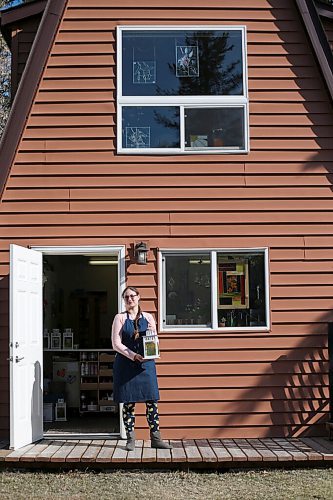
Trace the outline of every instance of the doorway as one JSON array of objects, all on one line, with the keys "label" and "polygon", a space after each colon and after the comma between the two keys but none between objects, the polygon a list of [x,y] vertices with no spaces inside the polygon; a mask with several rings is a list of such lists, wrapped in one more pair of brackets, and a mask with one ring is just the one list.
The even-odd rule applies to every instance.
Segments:
[{"label": "doorway", "polygon": [[[9,341],[10,387],[10,447],[13,451],[43,438],[44,424],[47,432],[53,432],[47,425],[57,422],[56,437],[61,437],[61,432],[74,438],[74,428],[80,438],[92,433],[102,437],[102,433],[96,434],[96,429],[88,425],[89,418],[105,411],[105,416],[111,417],[113,353],[105,332],[110,326],[110,318],[115,310],[119,312],[122,303],[121,294],[125,286],[125,246],[54,246],[29,248],[10,244],[10,336]],[[115,266],[110,284],[103,286],[98,283],[97,272],[89,279],[90,267],[95,270],[98,266],[105,270],[109,266]],[[112,431],[112,425],[108,425],[106,437],[124,436],[124,428],[119,410],[114,422],[115,435]],[[79,312],[65,311],[65,286]],[[96,309],[85,328],[80,319],[80,314],[89,311],[92,307]],[[61,427],[66,426],[70,415],[74,426],[77,414],[81,423],[86,419],[86,425],[80,424],[62,432]],[[75,379],[76,384],[79,376],[79,399],[86,401],[82,408],[77,401],[78,392],[68,386]],[[91,263],[80,257],[118,261],[114,263]],[[63,385],[55,382],[63,382],[63,368],[67,368],[67,379]],[[60,256],[74,257],[68,266]],[[72,266],[75,271],[68,280],[64,275],[64,269],[68,275]],[[43,336],[43,330],[49,330],[49,340]],[[67,363],[66,367],[52,365],[56,362]],[[113,304],[108,312],[108,295]],[[47,402],[45,392],[53,394]],[[43,287],[49,279],[49,290]],[[56,381],[54,373],[62,379]],[[81,392],[85,393],[85,398],[81,398]]]},{"label": "doorway", "polygon": [[106,255],[91,255],[43,255],[43,411],[44,433],[45,437],[68,434],[120,434],[119,417],[119,405],[113,402],[113,368],[114,354],[111,343],[111,327],[113,318],[118,311],[118,256]]}]

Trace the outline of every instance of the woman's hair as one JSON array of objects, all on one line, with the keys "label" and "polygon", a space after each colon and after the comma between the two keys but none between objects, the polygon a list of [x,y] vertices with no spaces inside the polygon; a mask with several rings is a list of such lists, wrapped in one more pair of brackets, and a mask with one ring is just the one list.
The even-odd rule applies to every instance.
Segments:
[{"label": "woman's hair", "polygon": [[[135,340],[139,338],[139,335],[138,322],[141,315],[141,308],[139,304],[138,305],[138,311],[136,316],[134,320],[134,333],[133,335]],[[139,295],[139,290],[135,287],[131,286],[127,286],[122,293],[122,297],[123,299],[125,295],[128,290],[132,291],[136,294]]]}]

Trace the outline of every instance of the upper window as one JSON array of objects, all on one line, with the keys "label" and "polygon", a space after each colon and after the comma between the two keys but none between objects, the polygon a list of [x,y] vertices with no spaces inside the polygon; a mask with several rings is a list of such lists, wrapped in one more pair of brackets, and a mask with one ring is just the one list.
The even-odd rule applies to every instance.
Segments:
[{"label": "upper window", "polygon": [[118,151],[125,153],[225,153],[248,152],[248,110],[245,27],[200,26],[176,27],[158,27],[118,27]]}]

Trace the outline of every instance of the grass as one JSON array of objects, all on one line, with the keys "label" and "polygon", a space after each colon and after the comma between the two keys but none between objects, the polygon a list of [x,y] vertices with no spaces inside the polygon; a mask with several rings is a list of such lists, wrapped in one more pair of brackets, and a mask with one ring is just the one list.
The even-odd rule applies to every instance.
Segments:
[{"label": "grass", "polygon": [[0,498],[20,500],[40,499],[107,500],[111,499],[180,500],[205,499],[262,500],[284,500],[333,499],[333,469],[295,469],[293,470],[280,470],[232,471],[216,473],[178,472],[144,472],[134,471],[98,472],[100,473],[73,471],[60,473],[44,472],[0,471]]}]

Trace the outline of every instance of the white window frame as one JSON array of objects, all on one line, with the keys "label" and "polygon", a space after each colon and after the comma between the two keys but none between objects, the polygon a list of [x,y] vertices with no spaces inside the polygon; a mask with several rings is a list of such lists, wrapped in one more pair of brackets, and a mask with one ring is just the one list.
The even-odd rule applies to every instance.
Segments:
[{"label": "white window frame", "polygon": [[[250,152],[249,136],[248,84],[246,26],[210,25],[153,25],[148,26],[144,25],[127,25],[117,27],[117,152],[120,154],[163,154],[167,155],[188,154],[246,154]],[[122,96],[122,33],[125,31],[135,31],[185,31],[183,30],[208,31],[225,30],[230,31],[241,31],[242,35],[243,88],[245,93],[241,96]],[[244,108],[244,149],[229,149],[207,148],[191,150],[185,148],[184,132],[184,108],[213,108],[240,107]],[[180,148],[126,148],[122,146],[122,108],[125,106],[158,106],[163,107],[178,106],[180,110]]]},{"label": "white window frame", "polygon": [[[220,332],[267,332],[271,329],[270,306],[269,251],[268,247],[257,247],[253,248],[202,248],[172,249],[168,248],[164,249],[159,249],[158,253],[159,285],[159,330],[162,332],[172,332],[176,333],[185,332],[219,331]],[[236,327],[218,327],[217,300],[217,255],[222,253],[229,254],[231,253],[246,254],[251,253],[262,253],[264,257],[265,287],[265,312],[266,326]],[[169,326],[165,326],[166,322],[166,296],[165,292],[166,278],[165,260],[163,256],[171,256],[202,255],[203,253],[210,254],[211,264],[211,326]]]}]

